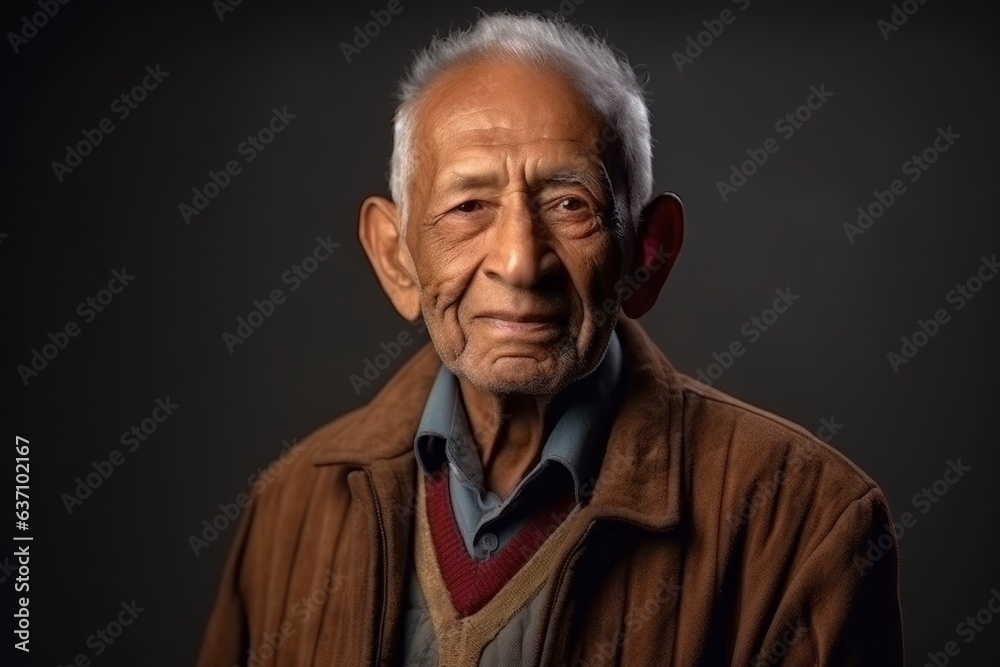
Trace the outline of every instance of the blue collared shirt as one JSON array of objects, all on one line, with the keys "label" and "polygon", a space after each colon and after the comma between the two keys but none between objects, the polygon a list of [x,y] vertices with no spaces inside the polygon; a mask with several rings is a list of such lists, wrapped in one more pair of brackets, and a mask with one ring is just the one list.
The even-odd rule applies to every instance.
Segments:
[{"label": "blue collared shirt", "polygon": [[506,545],[528,521],[545,500],[571,485],[577,502],[591,493],[602,458],[615,403],[612,399],[621,376],[622,353],[617,334],[613,331],[605,356],[593,372],[560,392],[550,408],[554,425],[543,447],[539,463],[519,482],[505,500],[485,488],[484,471],[464,406],[457,377],[442,364],[429,395],[414,442],[417,463],[426,475],[438,471],[446,459],[449,465],[449,487],[454,515],[468,552],[474,557],[485,560]]}]

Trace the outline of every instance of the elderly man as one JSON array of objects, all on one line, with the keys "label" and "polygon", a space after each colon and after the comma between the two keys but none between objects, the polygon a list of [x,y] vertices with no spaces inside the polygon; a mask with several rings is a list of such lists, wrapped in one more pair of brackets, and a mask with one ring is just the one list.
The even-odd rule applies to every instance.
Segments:
[{"label": "elderly man", "polygon": [[634,320],[652,307],[682,243],[683,211],[679,198],[652,194],[650,125],[642,87],[628,64],[604,43],[564,22],[503,14],[483,17],[471,28],[431,42],[402,82],[395,122],[389,198],[369,196],[360,209],[359,237],[380,284],[403,319],[424,322],[431,338],[369,404],[312,433],[278,480],[260,490],[238,529],[201,652],[202,666],[259,665],[901,665],[902,648],[893,525],[884,495],[869,476],[801,428],[677,373]]}]

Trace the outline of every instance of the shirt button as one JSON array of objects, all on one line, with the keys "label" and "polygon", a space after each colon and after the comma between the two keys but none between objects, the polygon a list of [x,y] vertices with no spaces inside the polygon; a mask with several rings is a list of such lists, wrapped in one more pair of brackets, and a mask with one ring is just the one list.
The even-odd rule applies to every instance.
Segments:
[{"label": "shirt button", "polygon": [[498,537],[493,533],[487,533],[482,536],[480,543],[482,548],[487,552],[492,553],[498,548]]}]

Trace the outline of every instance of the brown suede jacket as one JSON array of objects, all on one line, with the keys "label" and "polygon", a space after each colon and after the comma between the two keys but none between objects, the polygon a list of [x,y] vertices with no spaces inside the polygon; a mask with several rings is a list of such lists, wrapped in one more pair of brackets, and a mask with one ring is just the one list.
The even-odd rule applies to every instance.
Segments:
[{"label": "brown suede jacket", "polygon": [[[541,590],[548,613],[531,665],[561,666],[830,665],[902,666],[902,637],[895,540],[887,501],[876,484],[849,460],[799,426],[737,400],[677,372],[637,323],[623,318],[618,328],[624,354],[624,391],[597,480],[560,557],[561,565]],[[237,529],[198,660],[201,667],[264,666],[396,666],[412,547],[416,470],[412,439],[441,360],[427,343],[369,403],[312,433],[275,481],[257,490]]]}]

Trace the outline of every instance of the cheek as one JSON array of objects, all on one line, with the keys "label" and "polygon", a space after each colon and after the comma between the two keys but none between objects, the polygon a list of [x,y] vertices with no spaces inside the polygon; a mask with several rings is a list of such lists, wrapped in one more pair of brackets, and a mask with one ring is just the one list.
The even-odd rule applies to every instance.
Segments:
[{"label": "cheek", "polygon": [[616,252],[614,243],[609,239],[592,248],[586,249],[567,259],[572,281],[579,300],[587,311],[603,308],[606,300],[616,298],[614,285],[620,273],[622,261],[620,255]]},{"label": "cheek", "polygon": [[450,311],[454,312],[475,273],[478,264],[474,250],[465,244],[451,243],[443,239],[428,239],[422,244],[422,248],[414,256],[414,263],[420,283],[421,295],[426,317],[441,318]]}]

